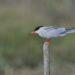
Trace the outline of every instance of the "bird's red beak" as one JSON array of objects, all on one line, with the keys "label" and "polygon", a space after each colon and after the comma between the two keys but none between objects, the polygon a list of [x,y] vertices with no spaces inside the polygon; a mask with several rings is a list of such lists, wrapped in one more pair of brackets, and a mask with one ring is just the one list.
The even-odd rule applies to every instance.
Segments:
[{"label": "bird's red beak", "polygon": [[33,34],[35,34],[35,32],[30,33]]}]

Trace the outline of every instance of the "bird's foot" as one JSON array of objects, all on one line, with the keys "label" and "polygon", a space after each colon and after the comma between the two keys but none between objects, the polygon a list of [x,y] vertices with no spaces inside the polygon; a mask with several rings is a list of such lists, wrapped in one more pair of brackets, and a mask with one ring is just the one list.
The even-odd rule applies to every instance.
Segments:
[{"label": "bird's foot", "polygon": [[48,40],[45,42],[47,46],[48,45],[50,44],[50,40]]}]

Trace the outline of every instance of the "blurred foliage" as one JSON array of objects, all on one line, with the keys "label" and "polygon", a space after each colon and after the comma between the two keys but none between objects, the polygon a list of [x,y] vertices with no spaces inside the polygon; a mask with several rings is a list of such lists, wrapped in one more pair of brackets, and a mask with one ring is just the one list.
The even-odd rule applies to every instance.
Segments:
[{"label": "blurred foliage", "polygon": [[[10,0],[9,0],[5,2],[5,0],[2,0],[3,4],[6,4],[4,5],[0,5],[0,67],[3,68],[6,66],[21,67],[29,67],[33,68],[37,66],[42,63],[43,59],[42,51],[42,47],[43,43],[46,39],[43,39],[41,38],[37,35],[31,35],[31,33],[34,29],[36,26],[43,25],[51,25],[63,27],[73,27],[75,23],[75,9],[74,11],[75,4],[74,0],[41,0],[23,0],[18,2],[18,4],[16,0],[14,0],[16,3],[15,5],[14,1],[12,6],[10,2],[13,0]],[[74,47],[75,41],[74,43],[75,35],[73,34],[60,38],[57,38],[52,40],[52,43],[50,47],[51,60],[55,59],[56,61],[57,59],[59,60],[72,63],[75,63],[75,54],[74,56],[75,50],[75,45]]]}]

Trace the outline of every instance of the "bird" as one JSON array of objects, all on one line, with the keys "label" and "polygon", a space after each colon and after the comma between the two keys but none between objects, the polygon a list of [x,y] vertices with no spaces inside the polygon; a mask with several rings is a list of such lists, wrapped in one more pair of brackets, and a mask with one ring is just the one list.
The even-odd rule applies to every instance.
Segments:
[{"label": "bird", "polygon": [[50,39],[54,39],[53,38],[65,36],[67,34],[75,32],[75,27],[67,28],[62,27],[48,26],[39,26],[37,27],[36,27],[32,33],[33,34],[37,34],[42,37],[48,39],[46,42],[47,45],[51,44],[50,43]]}]

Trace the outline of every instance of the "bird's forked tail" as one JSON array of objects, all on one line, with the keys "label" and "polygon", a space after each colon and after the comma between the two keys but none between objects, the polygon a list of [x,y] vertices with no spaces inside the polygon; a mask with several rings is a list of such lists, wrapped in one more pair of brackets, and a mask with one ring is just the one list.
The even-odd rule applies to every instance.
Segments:
[{"label": "bird's forked tail", "polygon": [[75,27],[71,28],[67,28],[66,31],[61,33],[60,36],[63,36],[69,33],[71,33],[75,32]]},{"label": "bird's forked tail", "polygon": [[71,28],[68,28],[66,29],[66,33],[71,33],[75,32],[75,27]]}]

